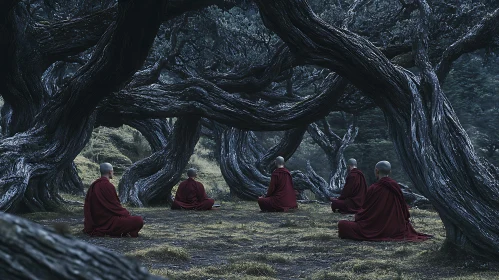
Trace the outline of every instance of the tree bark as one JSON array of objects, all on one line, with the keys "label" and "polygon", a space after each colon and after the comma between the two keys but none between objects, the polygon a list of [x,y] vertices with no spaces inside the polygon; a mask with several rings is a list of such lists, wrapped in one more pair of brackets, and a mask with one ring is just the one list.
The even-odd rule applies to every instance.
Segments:
[{"label": "tree bark", "polygon": [[292,0],[283,0],[269,1],[256,0],[266,26],[273,30],[289,45],[291,50],[309,63],[319,65],[335,71],[346,78],[374,100],[384,113],[396,149],[414,185],[423,195],[429,199],[439,213],[446,228],[447,242],[460,249],[472,254],[492,258],[499,257],[499,225],[497,221],[499,217],[499,171],[484,160],[478,158],[465,131],[461,126],[449,102],[441,90],[438,80],[427,58],[425,44],[419,43],[416,59],[423,73],[420,80],[409,72],[394,65],[368,41],[352,33],[328,25],[316,17],[306,1]]},{"label": "tree bark", "polygon": [[175,123],[172,135],[167,144],[160,150],[148,157],[135,163],[123,175],[118,186],[120,199],[124,203],[128,203],[134,206],[142,207],[152,205],[158,205],[171,203],[171,189],[179,182],[197,143],[200,136],[201,123],[199,117],[181,117]]},{"label": "tree bark", "polygon": [[[222,174],[233,195],[246,200],[255,200],[261,195],[266,193],[270,180],[271,171],[261,170],[261,167],[267,168],[267,164],[261,164],[269,159],[275,159],[281,153],[287,157],[291,157],[293,153],[300,144],[305,131],[302,127],[288,131],[279,143],[267,152],[252,131],[245,131],[220,125],[216,125],[214,130],[218,147],[218,154],[217,156]],[[314,184],[314,180],[310,176],[299,171],[291,171],[294,187],[301,195],[300,199],[307,199],[303,195],[303,190],[310,190],[319,197],[324,200],[329,198]],[[292,135],[297,135],[300,137],[287,138]]]},{"label": "tree bark", "polygon": [[347,147],[353,143],[358,133],[358,127],[355,126],[354,119],[349,125],[343,138],[341,138],[333,132],[326,118],[322,120],[323,130],[322,131],[316,122],[308,126],[308,133],[312,138],[321,148],[325,153],[328,159],[328,162],[331,170],[327,185],[321,188],[328,190],[330,196],[340,193],[344,185],[347,172],[347,168],[344,156],[344,153]]},{"label": "tree bark", "polygon": [[118,279],[162,279],[148,274],[147,270],[134,261],[109,250],[90,245],[74,237],[60,235],[39,225],[5,213],[0,213],[0,258],[0,279],[107,279],[111,280]]}]

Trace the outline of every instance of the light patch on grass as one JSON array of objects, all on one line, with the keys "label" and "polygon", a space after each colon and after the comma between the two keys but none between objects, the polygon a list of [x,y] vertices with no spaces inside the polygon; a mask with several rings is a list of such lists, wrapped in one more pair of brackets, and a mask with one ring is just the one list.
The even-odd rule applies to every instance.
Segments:
[{"label": "light patch on grass", "polygon": [[276,272],[274,268],[268,264],[249,261],[247,262],[239,262],[223,265],[198,268],[194,268],[187,271],[177,271],[165,269],[152,269],[151,273],[160,276],[168,277],[170,279],[191,279],[195,280],[200,279],[250,279],[261,280],[274,279]]},{"label": "light patch on grass", "polygon": [[336,239],[338,239],[338,237],[330,233],[319,232],[317,233],[307,234],[300,238],[300,240],[305,241],[330,241]]},{"label": "light patch on grass", "polygon": [[280,253],[270,253],[266,254],[262,253],[251,253],[253,254],[239,255],[234,257],[230,259],[229,260],[233,262],[242,261],[254,261],[267,263],[278,264],[284,264],[289,263],[298,257],[294,254]]},{"label": "light patch on grass", "polygon": [[191,259],[188,253],[185,249],[178,247],[171,246],[167,244],[162,245],[146,249],[139,250],[126,254],[127,256],[139,258],[139,259],[143,258],[158,261],[185,261]]},{"label": "light patch on grass", "polygon": [[324,270],[323,270],[313,274],[309,279],[316,280],[346,280],[355,279],[354,274],[351,273],[339,272]]}]

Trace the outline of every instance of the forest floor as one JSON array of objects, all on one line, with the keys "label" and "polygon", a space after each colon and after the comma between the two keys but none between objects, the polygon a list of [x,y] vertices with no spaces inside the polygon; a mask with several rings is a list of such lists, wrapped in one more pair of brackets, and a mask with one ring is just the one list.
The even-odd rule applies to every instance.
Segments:
[{"label": "forest floor", "polygon": [[65,213],[37,213],[22,216],[49,227],[65,222],[73,235],[89,243],[107,248],[137,259],[154,274],[174,279],[499,279],[499,265],[443,255],[439,250],[444,240],[444,228],[436,212],[421,210],[410,210],[416,230],[435,235],[433,239],[419,243],[397,242],[359,242],[339,239],[337,235],[337,222],[341,219],[353,219],[352,215],[345,216],[331,212],[327,205],[313,204],[301,204],[298,210],[287,213],[260,213],[256,202],[223,202],[220,209],[206,212],[174,211],[164,208],[128,209],[134,214],[144,216],[146,223],[138,238],[90,238],[82,234],[83,214],[81,207]]}]

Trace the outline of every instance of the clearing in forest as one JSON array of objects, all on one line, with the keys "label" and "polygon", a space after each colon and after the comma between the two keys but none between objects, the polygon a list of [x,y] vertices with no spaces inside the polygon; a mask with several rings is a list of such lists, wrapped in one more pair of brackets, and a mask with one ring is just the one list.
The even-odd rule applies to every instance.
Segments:
[{"label": "clearing in forest", "polygon": [[353,219],[352,215],[333,214],[327,205],[313,204],[301,204],[299,210],[287,213],[260,213],[256,202],[222,202],[222,209],[204,212],[174,211],[167,208],[128,208],[135,214],[145,216],[146,223],[139,238],[89,238],[82,233],[83,223],[83,212],[81,208],[77,208],[68,213],[36,213],[23,216],[47,226],[62,222],[70,225],[71,234],[89,243],[107,248],[137,259],[154,274],[174,279],[499,279],[499,265],[468,259],[452,258],[438,251],[444,240],[445,230],[436,212],[423,210],[410,210],[416,230],[435,235],[433,239],[419,243],[395,242],[358,242],[339,239],[337,235],[337,222],[341,219]]}]

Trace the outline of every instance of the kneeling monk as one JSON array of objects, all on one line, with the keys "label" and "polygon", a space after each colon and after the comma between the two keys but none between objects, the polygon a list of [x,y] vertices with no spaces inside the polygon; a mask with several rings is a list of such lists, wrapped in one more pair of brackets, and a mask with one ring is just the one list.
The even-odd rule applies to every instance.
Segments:
[{"label": "kneeling monk", "polygon": [[100,165],[101,178],[97,179],[89,188],[85,199],[84,210],[84,232],[92,236],[100,236],[123,237],[127,236],[138,237],[138,233],[143,226],[143,219],[139,216],[131,216],[129,212],[122,206],[117,196],[116,189],[109,180],[113,178],[113,166],[107,162]]},{"label": "kneeling monk", "polygon": [[369,187],[363,207],[355,216],[355,221],[347,221],[343,220],[338,222],[338,234],[340,238],[359,240],[386,241],[400,240],[401,241],[420,241],[428,239],[430,236],[416,232],[412,226],[409,220],[410,215],[407,206],[400,188],[396,181],[388,177],[392,168],[389,162],[381,161],[376,164],[375,171],[377,182]]},{"label": "kneeling monk", "polygon": [[354,214],[358,212],[361,208],[364,202],[367,190],[367,184],[365,178],[363,174],[357,167],[357,161],[353,158],[348,160],[347,166],[349,173],[346,179],[346,181],[341,193],[340,197],[336,198],[330,198],[332,211],[334,212],[338,211],[344,214]]},{"label": "kneeling monk", "polygon": [[273,171],[269,187],[266,196],[259,197],[258,202],[259,206],[262,211],[278,212],[282,212],[286,211],[290,209],[294,209],[298,207],[296,199],[296,193],[293,187],[292,177],[290,173],[284,166],[285,163],[284,158],[280,156],[276,158],[275,163],[277,168]]},{"label": "kneeling monk", "polygon": [[181,182],[176,193],[171,209],[176,210],[184,209],[187,210],[211,210],[214,204],[214,199],[209,198],[206,193],[205,189],[202,183],[195,181],[197,174],[196,169],[191,168],[187,171],[188,179],[185,181]]}]

